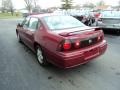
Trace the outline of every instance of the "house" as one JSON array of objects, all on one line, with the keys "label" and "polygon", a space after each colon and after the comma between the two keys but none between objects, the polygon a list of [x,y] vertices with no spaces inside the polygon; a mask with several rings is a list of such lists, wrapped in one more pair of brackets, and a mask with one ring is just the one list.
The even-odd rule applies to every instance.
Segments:
[{"label": "house", "polygon": [[108,5],[104,5],[102,6],[98,6],[93,9],[95,10],[113,10],[112,6]]}]

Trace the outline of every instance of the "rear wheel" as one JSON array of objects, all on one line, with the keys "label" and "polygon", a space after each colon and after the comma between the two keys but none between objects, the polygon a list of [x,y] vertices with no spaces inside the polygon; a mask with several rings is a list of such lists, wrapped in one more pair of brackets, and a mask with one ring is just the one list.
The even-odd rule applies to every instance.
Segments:
[{"label": "rear wheel", "polygon": [[48,63],[42,49],[40,46],[37,46],[36,49],[36,53],[37,59],[40,64],[40,65],[44,66],[49,64]]}]

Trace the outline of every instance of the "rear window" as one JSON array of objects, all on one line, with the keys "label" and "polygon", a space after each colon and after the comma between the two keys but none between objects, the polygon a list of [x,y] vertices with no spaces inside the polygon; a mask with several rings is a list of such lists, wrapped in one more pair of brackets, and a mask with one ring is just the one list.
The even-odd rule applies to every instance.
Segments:
[{"label": "rear window", "polygon": [[80,27],[84,27],[85,25],[78,20],[74,18],[71,16],[46,16],[48,17],[44,17],[44,19],[46,23],[49,28],[49,29],[53,30],[57,30],[66,29]]}]

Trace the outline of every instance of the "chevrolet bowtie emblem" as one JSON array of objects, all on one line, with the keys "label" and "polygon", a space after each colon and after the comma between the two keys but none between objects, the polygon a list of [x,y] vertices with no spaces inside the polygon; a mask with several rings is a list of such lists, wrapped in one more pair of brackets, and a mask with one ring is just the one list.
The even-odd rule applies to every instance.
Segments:
[{"label": "chevrolet bowtie emblem", "polygon": [[92,43],[92,40],[89,40],[89,44]]}]

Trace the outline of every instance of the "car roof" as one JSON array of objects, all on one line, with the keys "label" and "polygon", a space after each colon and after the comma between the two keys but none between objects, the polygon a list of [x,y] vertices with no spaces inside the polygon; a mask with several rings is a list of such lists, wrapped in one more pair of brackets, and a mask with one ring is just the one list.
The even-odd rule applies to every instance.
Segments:
[{"label": "car roof", "polygon": [[[33,17],[40,18],[48,16],[52,16],[56,15],[59,16],[64,14],[58,14],[50,13],[45,13],[47,14],[42,14],[30,15],[27,17]],[[64,15],[64,16],[65,16],[66,15]]]}]

